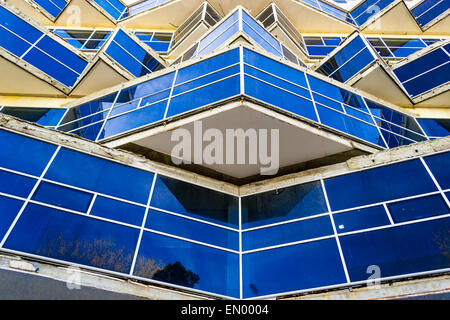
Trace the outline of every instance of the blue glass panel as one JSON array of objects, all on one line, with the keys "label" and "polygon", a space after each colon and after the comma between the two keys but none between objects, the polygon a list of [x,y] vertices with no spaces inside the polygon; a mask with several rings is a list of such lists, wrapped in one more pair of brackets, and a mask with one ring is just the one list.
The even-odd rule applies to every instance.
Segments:
[{"label": "blue glass panel", "polygon": [[431,178],[419,160],[413,160],[372,169],[336,177],[325,180],[328,197],[332,210],[339,210],[385,201],[436,191],[437,191]]},{"label": "blue glass panel", "polygon": [[146,68],[115,42],[111,42],[106,50],[106,53],[123,67],[135,76],[140,77],[151,72]]},{"label": "blue glass panel", "polygon": [[167,100],[162,101],[144,108],[138,109],[120,116],[108,119],[102,132],[99,138],[100,139],[108,138],[117,134],[124,133],[130,130],[154,123],[155,122],[163,119],[164,115],[167,105]]},{"label": "blue glass panel", "polygon": [[433,20],[438,17],[447,10],[450,6],[449,2],[446,0],[442,0],[438,1],[434,0],[425,0],[411,10],[412,14],[414,15],[420,26],[424,26]]},{"label": "blue glass panel", "polygon": [[[256,23],[252,23],[251,26],[245,22],[243,24],[243,31],[246,33],[260,45],[263,49],[272,54],[282,57],[281,49],[280,45],[276,40],[270,39],[272,37],[267,35],[264,37],[262,36],[251,27],[255,27]],[[259,25],[257,26],[262,29]],[[268,41],[269,39],[273,41]]]},{"label": "blue glass panel", "polygon": [[238,199],[233,196],[185,182],[161,176],[157,176],[151,202],[151,206],[158,208],[204,220],[231,227],[238,227]]},{"label": "blue glass panel", "polygon": [[243,229],[284,221],[310,216],[326,212],[327,208],[323,192],[319,181],[309,183],[262,193],[241,198],[242,222]]},{"label": "blue glass panel", "polygon": [[134,275],[173,284],[237,298],[239,295],[239,256],[236,254],[192,243],[147,232],[144,231],[135,268]]},{"label": "blue glass panel", "polygon": [[417,120],[425,132],[429,137],[444,137],[450,135],[450,119],[417,119]]},{"label": "blue glass panel", "polygon": [[351,281],[362,281],[367,280],[370,275],[367,271],[368,267],[374,265],[379,266],[381,273],[380,277],[387,277],[412,273],[428,271],[450,267],[450,258],[448,254],[448,231],[450,226],[449,222],[448,218],[390,228],[383,229],[340,237],[340,241],[342,249]]},{"label": "blue glass panel", "polygon": [[32,26],[15,15],[8,10],[0,6],[0,13],[1,19],[0,25],[4,26],[5,28],[10,30],[16,33],[21,37],[31,43],[35,43],[39,38],[42,34],[42,32]]},{"label": "blue glass panel", "polygon": [[450,172],[449,168],[450,160],[450,152],[439,154],[433,156],[425,157],[425,161],[436,179],[442,189],[447,190],[445,189],[450,189]]},{"label": "blue glass panel", "polygon": [[207,36],[199,42],[197,52],[194,56],[200,56],[211,52],[218,48],[239,31],[239,25],[236,21],[232,26],[218,36],[218,38],[212,37],[217,35],[215,31],[221,30],[226,24],[221,25],[212,33]]},{"label": "blue glass panel", "polygon": [[145,207],[142,207],[120,201],[100,196],[97,196],[95,200],[92,208],[90,214],[96,216],[114,220],[138,226],[140,227],[145,213]]},{"label": "blue glass panel", "polygon": [[231,50],[200,62],[181,69],[179,69],[176,80],[175,85],[179,84],[192,79],[202,76],[206,74],[223,68],[239,62],[239,48]]},{"label": "blue glass panel", "polygon": [[2,170],[0,170],[0,192],[9,194],[25,198],[27,198],[34,186],[37,180],[27,177],[15,174]]},{"label": "blue glass panel", "polygon": [[24,202],[19,200],[8,198],[0,195],[0,238],[3,238],[16,216],[19,212]]},{"label": "blue glass panel", "polygon": [[245,76],[245,93],[250,96],[267,103],[282,109],[307,118],[311,120],[318,121],[317,118],[312,101],[306,99],[280,89],[263,82],[257,80],[248,76]]},{"label": "blue glass panel", "polygon": [[67,4],[66,1],[62,0],[34,0],[34,2],[35,2],[51,15],[55,18],[60,14]]},{"label": "blue glass panel", "polygon": [[10,32],[4,28],[0,27],[0,47],[2,47],[11,53],[17,56],[18,57],[22,56],[30,46],[30,44],[14,35]]},{"label": "blue glass panel", "polygon": [[122,12],[124,11],[126,7],[118,0],[94,0],[97,4],[112,16],[116,21],[120,17]]},{"label": "blue glass panel", "polygon": [[148,199],[149,193],[153,178],[153,174],[113,162],[63,148],[58,154],[45,176],[45,178],[70,185],[110,195],[139,203],[146,204]]},{"label": "blue glass panel", "polygon": [[239,30],[239,27],[237,22],[239,17],[239,11],[237,11],[217,26],[216,25],[215,29],[201,40],[198,47],[198,51],[203,53],[201,54],[207,53],[213,50],[222,43]]},{"label": "blue glass panel", "polygon": [[35,45],[43,51],[49,54],[58,61],[70,68],[74,71],[80,74],[87,67],[88,62],[81,58],[76,54],[54,40],[47,36],[45,36]]},{"label": "blue glass panel", "polygon": [[70,133],[74,134],[92,141],[96,141],[96,139],[103,124],[103,122],[99,122],[94,124],[93,124],[77,130],[71,131]]},{"label": "blue glass panel", "polygon": [[263,70],[268,73],[270,73],[286,80],[294,83],[305,88],[308,88],[304,73],[300,71],[281,63],[250,50],[244,48],[243,52],[244,54],[244,62],[251,65]]},{"label": "blue glass panel", "polygon": [[75,84],[79,77],[79,75],[65,66],[58,62],[50,56],[35,48],[33,48],[23,57],[23,61],[24,60],[43,71],[43,72],[57,80],[66,86],[71,87]]},{"label": "blue glass panel", "polygon": [[249,250],[276,245],[315,238],[334,234],[329,216],[314,218],[280,225],[271,227],[264,228],[242,233],[242,240],[243,250]]},{"label": "blue glass panel", "polygon": [[[107,116],[109,111],[103,111],[105,112],[101,112],[91,115],[93,116],[88,116],[72,122],[58,126],[58,130],[62,131],[67,132],[75,130],[82,127],[87,126],[100,121],[104,120]],[[76,116],[77,111],[76,109],[73,109],[69,110],[65,118],[65,119],[69,119],[72,120],[72,117]],[[96,135],[94,135],[93,139],[89,139],[91,140],[95,140]],[[89,137],[84,135],[82,135],[87,138]]]},{"label": "blue glass panel", "polygon": [[433,195],[430,196],[419,198],[398,202],[388,204],[389,211],[393,219],[396,223],[424,218],[441,215],[449,213],[449,209],[447,205],[441,195]]},{"label": "blue glass panel", "polygon": [[386,212],[383,206],[376,206],[367,208],[349,211],[341,213],[335,214],[333,216],[337,232],[342,233],[354,231],[376,227],[390,224],[390,222]]},{"label": "blue glass panel", "polygon": [[66,109],[51,109],[47,108],[9,107],[5,107],[1,109],[1,114],[2,113],[14,116],[27,121],[34,122],[41,125],[46,126],[56,126],[59,122],[66,111]]},{"label": "blue glass panel", "polygon": [[167,52],[169,48],[170,44],[171,43],[159,42],[147,42],[146,44],[152,48],[154,50],[158,52]]},{"label": "blue glass panel", "polygon": [[449,56],[441,49],[439,48],[411,61],[404,65],[400,67],[393,69],[395,74],[402,83],[408,80],[432,69],[450,60]]},{"label": "blue glass panel", "polygon": [[385,147],[379,132],[376,127],[363,122],[343,114],[317,104],[316,106],[318,111],[321,123],[344,132],[381,146]]},{"label": "blue glass panel", "polygon": [[57,147],[53,145],[2,130],[0,130],[0,144],[2,147],[0,150],[0,166],[10,169],[34,175],[39,176],[42,172],[51,158]]},{"label": "blue glass panel", "polygon": [[150,210],[148,214],[145,227],[154,230],[206,243],[234,250],[239,250],[239,234],[237,231],[233,231],[188,219],[180,217],[170,214],[155,210]]},{"label": "blue glass panel", "polygon": [[345,283],[346,279],[335,239],[325,239],[327,240],[317,241],[247,254],[242,255],[243,271],[243,284],[244,298],[280,293]]},{"label": "blue glass panel", "polygon": [[140,230],[79,215],[53,209],[29,203],[3,246],[9,249],[79,264],[124,273],[129,273]]},{"label": "blue glass panel", "polygon": [[[450,72],[450,63],[448,63],[417,77],[402,84],[409,94],[414,97],[421,94],[426,92],[441,85],[448,83],[450,80],[449,76]],[[450,62],[450,57],[448,61]]]},{"label": "blue glass panel", "polygon": [[192,80],[179,85],[175,86],[173,90],[172,95],[176,95],[199,87],[213,82],[233,75],[238,75],[240,71],[240,65],[235,65],[235,66],[224,69],[204,76],[195,80]]},{"label": "blue glass panel", "polygon": [[[82,118],[97,112],[109,109],[113,104],[118,93],[114,93],[107,96],[102,97],[98,99],[88,102],[76,107],[70,108],[67,113],[64,117],[60,124],[63,124],[72,121],[76,119]],[[60,127],[57,129],[61,130]]]},{"label": "blue glass panel", "polygon": [[168,110],[167,117],[169,117],[180,114],[184,112],[193,110],[199,107],[204,106],[238,95],[240,92],[240,75],[232,77],[184,94],[172,98]]},{"label": "blue glass panel", "polygon": [[342,82],[345,82],[351,78],[358,73],[365,69],[371,62],[376,60],[369,49],[365,49],[359,53],[333,74],[330,77]]},{"label": "blue glass panel", "polygon": [[307,48],[309,55],[314,56],[326,56],[336,48],[335,46],[307,46]]},{"label": "blue glass panel", "polygon": [[351,15],[359,26],[363,24],[372,17],[379,13],[382,10],[390,4],[396,0],[365,0],[357,7],[351,11]]},{"label": "blue glass panel", "polygon": [[45,203],[57,206],[64,208],[86,213],[92,199],[93,194],[88,193],[81,191],[65,187],[56,184],[45,182],[41,182],[38,187],[32,198],[34,200]]}]

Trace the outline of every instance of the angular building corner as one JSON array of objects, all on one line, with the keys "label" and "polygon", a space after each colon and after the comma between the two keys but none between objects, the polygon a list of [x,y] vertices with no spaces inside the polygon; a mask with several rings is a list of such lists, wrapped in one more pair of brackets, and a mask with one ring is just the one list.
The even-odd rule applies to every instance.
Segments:
[{"label": "angular building corner", "polygon": [[350,1],[314,0],[235,1],[209,0],[0,0],[0,175],[0,298],[185,299],[381,299],[414,298],[441,299],[450,296],[450,3],[445,0],[434,1],[372,0]]}]

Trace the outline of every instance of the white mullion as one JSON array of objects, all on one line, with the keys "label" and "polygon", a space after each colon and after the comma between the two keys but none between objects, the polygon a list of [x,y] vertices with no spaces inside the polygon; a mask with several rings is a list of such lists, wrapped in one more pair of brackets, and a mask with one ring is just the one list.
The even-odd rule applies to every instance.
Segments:
[{"label": "white mullion", "polygon": [[175,71],[174,78],[172,82],[172,84],[170,90],[169,96],[167,100],[167,103],[163,118],[164,119],[166,119],[169,108],[171,101],[173,93],[174,87],[175,89],[175,85],[177,78],[179,69],[176,69]]},{"label": "white mullion", "polygon": [[44,33],[32,44],[31,45],[19,58],[23,60],[23,57],[36,46],[36,44],[42,40],[46,34]]},{"label": "white mullion", "polygon": [[108,111],[103,123],[96,138],[95,138],[94,142],[97,142],[99,139],[101,134],[104,129],[105,125],[109,118],[111,112],[113,108],[117,102],[119,96],[123,89],[117,90],[115,98],[111,106]]},{"label": "white mullion", "polygon": [[383,203],[383,207],[387,215],[391,225],[394,225],[395,224],[392,218],[390,211],[387,206],[386,203]]},{"label": "white mullion", "polygon": [[96,193],[95,192],[92,198],[89,206],[86,212],[86,215],[90,215],[90,213],[94,204],[94,203],[96,200],[98,194]]},{"label": "white mullion", "polygon": [[44,176],[47,172],[53,161],[60,150],[62,146],[58,146],[39,177],[30,193],[29,194],[22,206],[20,210],[11,224],[5,235],[0,243],[0,248],[2,248],[7,239],[21,216],[32,197],[40,184]]},{"label": "white mullion", "polygon": [[153,193],[154,188],[158,174],[159,173],[155,172],[154,175],[151,188],[149,194],[147,204],[145,211],[143,220],[140,229],[138,240],[136,245],[134,254],[132,262],[130,269],[129,275],[133,275],[138,254],[140,247],[141,242],[143,233],[145,226],[149,210],[150,210],[150,204]]},{"label": "white mullion", "polygon": [[423,158],[424,157],[421,157],[419,158],[425,168],[432,180],[435,185],[439,191],[446,203],[448,208],[450,208],[450,202],[447,198],[444,192],[428,165]]},{"label": "white mullion", "polygon": [[238,205],[239,225],[239,291],[240,299],[243,299],[243,264],[242,266],[243,261],[242,256],[243,252],[242,241],[242,205],[241,198],[239,195],[238,200]]},{"label": "white mullion", "polygon": [[329,202],[326,189],[325,188],[324,180],[320,179],[321,186],[323,191],[326,204],[333,230],[334,234],[334,236],[338,249],[346,279],[348,283],[351,283],[347,268],[344,256],[342,250],[336,227]]}]

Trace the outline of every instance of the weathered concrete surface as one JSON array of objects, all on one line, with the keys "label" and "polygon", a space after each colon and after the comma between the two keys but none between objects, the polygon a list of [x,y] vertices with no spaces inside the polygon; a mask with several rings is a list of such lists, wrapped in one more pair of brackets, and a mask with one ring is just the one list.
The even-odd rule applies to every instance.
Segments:
[{"label": "weathered concrete surface", "polygon": [[444,275],[444,276],[421,279],[401,281],[388,284],[382,284],[377,287],[366,287],[349,290],[332,291],[318,294],[313,294],[283,299],[286,300],[378,300],[399,299],[412,298],[427,295],[437,295],[450,293],[450,275]]},{"label": "weathered concrete surface", "polygon": [[24,260],[19,257],[0,255],[0,300],[7,299],[99,299],[122,299],[181,300],[191,300],[206,299],[204,297],[182,292],[107,276],[74,268],[57,266],[38,262]]}]

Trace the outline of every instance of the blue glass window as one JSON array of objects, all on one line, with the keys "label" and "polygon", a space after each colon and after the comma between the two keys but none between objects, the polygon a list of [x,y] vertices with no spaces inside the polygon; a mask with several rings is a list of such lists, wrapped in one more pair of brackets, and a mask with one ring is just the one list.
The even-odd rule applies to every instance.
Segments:
[{"label": "blue glass window", "polygon": [[429,137],[444,137],[450,135],[450,119],[417,119],[417,120],[425,132]]},{"label": "blue glass window", "polygon": [[375,206],[372,207],[349,211],[344,212],[333,215],[334,222],[338,233],[342,233],[354,231],[376,227],[391,224],[386,211],[383,206]]},{"label": "blue glass window", "polygon": [[163,236],[148,232],[144,232],[142,238],[138,256],[136,262],[134,275],[173,284],[237,298],[239,297],[239,256],[236,254],[189,242]]},{"label": "blue glass window", "polygon": [[381,269],[381,278],[446,268],[450,268],[450,260],[448,254],[448,232],[450,219],[447,218],[395,227],[339,237],[346,264],[351,281],[362,281],[367,280],[370,275],[367,271],[369,266],[376,265]]},{"label": "blue glass window", "polygon": [[234,227],[238,227],[238,200],[236,197],[174,179],[161,176],[158,176],[155,183],[154,190],[152,195],[151,206],[158,208],[204,220],[227,226]]},{"label": "blue glass window", "polygon": [[430,196],[403,201],[388,204],[388,208],[393,219],[396,223],[424,218],[446,214],[450,211],[443,199],[439,194]]},{"label": "blue glass window", "polygon": [[4,247],[10,249],[69,262],[124,273],[129,273],[140,230],[102,221],[88,217],[57,210],[29,203],[5,243]]},{"label": "blue glass window", "polygon": [[438,17],[449,9],[449,2],[446,0],[424,0],[412,9],[411,12],[414,16],[421,27],[426,25]]},{"label": "blue glass window", "polygon": [[63,116],[66,112],[66,109],[60,109],[52,108],[54,109],[47,108],[9,107],[5,107],[1,109],[1,113],[10,115],[21,119],[39,124],[44,126],[53,127],[57,125]]},{"label": "blue glass window", "polygon": [[450,189],[450,171],[448,167],[450,160],[450,152],[446,152],[448,153],[443,153],[427,157],[424,158],[431,171],[442,189],[447,190],[445,189]]},{"label": "blue glass window", "polygon": [[32,198],[34,200],[68,209],[74,210],[85,213],[89,206],[93,196],[93,194],[88,193],[70,188],[51,183],[45,182],[41,182],[38,187]]},{"label": "blue glass window", "polygon": [[85,189],[98,192],[143,204],[147,203],[153,178],[153,174],[120,164],[63,148],[62,147],[44,178]]},{"label": "blue glass window", "polygon": [[335,238],[317,241],[247,254],[242,255],[243,271],[243,286],[244,298],[280,293],[344,283],[346,280]]},{"label": "blue glass window", "polygon": [[[38,176],[40,176],[44,169],[47,165],[53,154],[56,150],[56,146],[37,140],[29,138],[2,130],[0,130],[0,144],[2,147],[0,151],[0,166],[6,168]],[[29,157],[31,153],[34,157]]]},{"label": "blue glass window", "polygon": [[327,211],[325,199],[321,186],[318,181],[281,189],[243,197],[241,198],[242,222],[242,226],[244,229],[268,224],[283,221],[310,216],[323,213]]},{"label": "blue glass window", "polygon": [[155,210],[150,210],[147,217],[146,224],[146,228],[167,233],[178,236],[230,249],[235,250],[239,250],[239,235],[237,231],[233,231],[192,220]]},{"label": "blue glass window", "polygon": [[36,183],[37,180],[35,179],[19,175],[2,170],[0,170],[0,192],[5,193],[24,198],[27,198]]},{"label": "blue glass window", "polygon": [[381,167],[336,177],[325,180],[325,184],[330,204],[332,210],[340,210],[385,201],[436,191],[437,191],[431,178],[426,171],[420,160],[413,160]]},{"label": "blue glass window", "polygon": [[90,212],[90,215],[92,215],[109,219],[138,226],[140,227],[145,213],[145,207],[138,206],[124,202],[100,196],[97,196]]},{"label": "blue glass window", "polygon": [[242,235],[242,245],[244,251],[287,243],[304,240],[326,236],[333,234],[333,230],[329,216],[303,220],[295,222],[244,232]]},{"label": "blue glass window", "polygon": [[0,196],[0,238],[3,238],[16,216],[19,212],[24,202],[22,201],[2,196]]}]

